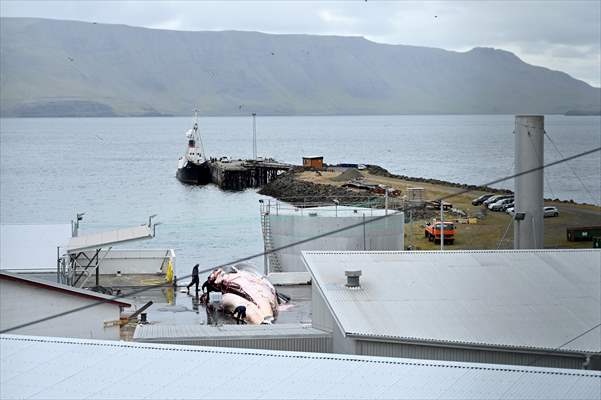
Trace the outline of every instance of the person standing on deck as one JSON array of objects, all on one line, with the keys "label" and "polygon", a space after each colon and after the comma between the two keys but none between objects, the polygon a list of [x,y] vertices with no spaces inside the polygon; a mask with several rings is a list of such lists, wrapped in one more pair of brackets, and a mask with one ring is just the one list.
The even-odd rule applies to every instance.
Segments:
[{"label": "person standing on deck", "polygon": [[198,294],[199,288],[199,271],[198,273],[199,264],[197,264],[193,267],[192,274],[192,280],[187,286],[187,293],[189,293],[189,290],[192,285],[195,285],[195,290],[197,295]]}]

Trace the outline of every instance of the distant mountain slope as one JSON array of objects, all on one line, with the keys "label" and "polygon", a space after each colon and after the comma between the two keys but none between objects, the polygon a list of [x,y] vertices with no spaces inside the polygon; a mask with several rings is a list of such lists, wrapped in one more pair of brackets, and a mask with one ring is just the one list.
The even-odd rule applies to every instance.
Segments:
[{"label": "distant mountain slope", "polygon": [[3,116],[90,116],[171,114],[188,116],[196,106],[205,114],[247,114],[252,111],[264,114],[400,114],[423,113],[563,113],[573,110],[599,110],[601,106],[601,91],[566,74],[526,64],[510,52],[478,47],[464,54],[432,48],[377,44],[358,37],[295,35],[272,35],[253,32],[184,32],[146,29],[126,26],[37,19],[2,18],[0,34],[0,111]]}]

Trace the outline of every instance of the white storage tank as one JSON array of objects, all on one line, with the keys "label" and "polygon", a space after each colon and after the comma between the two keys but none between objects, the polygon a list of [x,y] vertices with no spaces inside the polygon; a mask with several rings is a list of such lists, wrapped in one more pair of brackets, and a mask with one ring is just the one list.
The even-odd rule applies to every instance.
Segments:
[{"label": "white storage tank", "polygon": [[[266,250],[276,249],[280,247],[312,237],[355,225],[359,225],[327,236],[278,251],[275,256],[267,257],[267,272],[306,272],[301,256],[301,251],[308,250],[355,250],[359,251],[368,250],[404,250],[404,213],[393,210],[389,210],[347,206],[332,206],[305,208],[298,208],[278,205],[265,208],[263,212],[264,236]],[[361,224],[364,220],[366,224]]]}]

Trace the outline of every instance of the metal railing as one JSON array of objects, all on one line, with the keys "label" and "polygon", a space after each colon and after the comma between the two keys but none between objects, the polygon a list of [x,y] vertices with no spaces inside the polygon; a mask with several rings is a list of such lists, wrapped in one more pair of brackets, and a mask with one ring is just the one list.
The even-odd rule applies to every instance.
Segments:
[{"label": "metal railing", "polygon": [[[260,209],[261,215],[272,213],[278,216],[280,211],[291,211],[298,212],[301,216],[315,211],[311,209],[321,208],[320,213],[332,213],[337,214],[337,207],[343,207],[346,212],[353,208],[364,213],[365,209],[370,209],[373,216],[373,210],[384,210],[387,208],[391,210],[403,210],[408,203],[405,199],[397,198],[390,198],[386,199],[381,196],[350,196],[346,197],[320,196],[320,201],[309,201],[312,197],[305,198],[301,201],[286,202],[286,198],[281,198],[281,200],[260,200]],[[325,209],[325,207],[335,207],[332,209]]]}]

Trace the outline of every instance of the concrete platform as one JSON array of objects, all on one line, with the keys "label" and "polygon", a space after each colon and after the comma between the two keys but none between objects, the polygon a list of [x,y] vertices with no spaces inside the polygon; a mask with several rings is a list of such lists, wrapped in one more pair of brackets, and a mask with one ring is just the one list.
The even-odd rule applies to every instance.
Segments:
[{"label": "concrete platform", "polygon": [[311,275],[307,272],[275,272],[268,274],[267,279],[275,286],[303,285],[310,284],[311,280]]},{"label": "concrete platform", "polygon": [[218,326],[196,325],[138,325],[133,336],[133,341],[151,343],[179,344],[205,346],[245,348],[292,351],[331,352],[332,346],[332,339],[330,333],[313,328],[309,325],[293,324],[274,324],[272,325],[226,325]]},{"label": "concrete platform", "polygon": [[[139,294],[127,295],[127,290],[123,291],[129,301],[133,301],[136,307],[141,307],[149,301],[154,301],[153,305],[146,310],[148,320],[151,325],[212,325],[216,326],[236,323],[232,318],[219,312],[213,314],[209,313],[198,297],[191,294],[181,293],[170,286],[165,287],[149,289]],[[291,286],[275,287],[278,291],[291,297],[290,303],[280,305],[279,314],[275,324],[311,324],[311,285],[292,285]]]}]

